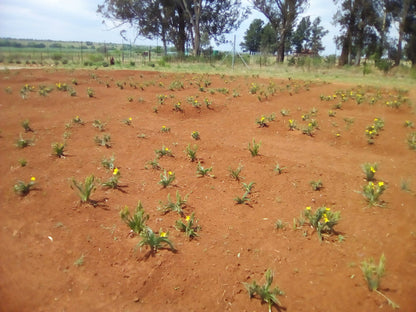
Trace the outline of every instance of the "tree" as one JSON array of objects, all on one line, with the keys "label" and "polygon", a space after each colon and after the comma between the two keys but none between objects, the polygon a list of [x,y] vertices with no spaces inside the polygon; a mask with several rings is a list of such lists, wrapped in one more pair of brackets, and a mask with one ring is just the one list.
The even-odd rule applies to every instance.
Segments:
[{"label": "tree", "polygon": [[[383,20],[382,0],[375,0],[371,1],[365,0],[342,0],[341,5],[334,18],[334,23],[341,25],[341,34],[336,38],[336,42],[342,49],[339,61],[340,66],[351,63],[354,55],[355,57],[355,65],[359,65],[362,53],[365,48],[371,46],[376,47],[375,41],[379,40],[383,25]],[[334,0],[335,4],[339,2],[339,0]],[[375,52],[370,49],[368,53]]]},{"label": "tree", "polygon": [[244,41],[240,43],[241,48],[250,52],[259,52],[260,50],[261,41],[261,37],[263,30],[263,26],[264,22],[260,19],[254,19],[245,33],[244,37]]},{"label": "tree", "polygon": [[413,67],[416,67],[416,0],[413,0],[409,7],[408,13],[406,17],[403,30],[404,30],[404,39],[408,42],[405,48],[405,52],[407,57],[411,62]]},{"label": "tree", "polygon": [[199,55],[201,47],[201,34],[205,33],[211,38],[219,42],[223,40],[224,34],[228,33],[239,26],[248,11],[241,9],[241,0],[226,0],[222,1],[218,0],[104,0],[103,4],[98,6],[97,12],[101,14],[104,18],[118,22],[120,26],[127,23],[136,28],[139,35],[152,39],[160,37],[166,50],[169,42],[174,44],[179,53],[185,53],[185,43],[188,41],[192,42],[194,55]]},{"label": "tree", "polygon": [[251,0],[255,9],[264,14],[277,34],[279,39],[277,43],[278,49],[277,62],[283,62],[284,60],[285,50],[289,36],[292,31],[297,18],[300,14],[304,12],[306,6],[310,2],[307,0]]},{"label": "tree", "polygon": [[261,39],[260,50],[265,53],[270,53],[274,54],[277,50],[277,46],[278,36],[276,32],[269,22],[264,27],[261,34]]},{"label": "tree", "polygon": [[310,48],[313,54],[318,55],[320,51],[322,51],[325,49],[322,44],[322,39],[327,35],[329,31],[324,29],[321,25],[320,27],[321,20],[320,17],[316,17],[312,24],[311,33],[310,44]]},{"label": "tree", "polygon": [[294,47],[296,53],[300,53],[304,50],[308,49],[309,41],[310,43],[311,29],[311,25],[310,18],[308,15],[307,17],[303,17],[299,24],[298,25],[296,30],[293,35],[292,40],[292,44]]}]

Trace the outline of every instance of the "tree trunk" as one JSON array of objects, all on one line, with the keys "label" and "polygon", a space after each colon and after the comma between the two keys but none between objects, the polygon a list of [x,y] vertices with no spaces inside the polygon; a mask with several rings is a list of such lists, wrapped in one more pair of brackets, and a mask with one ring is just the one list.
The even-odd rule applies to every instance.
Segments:
[{"label": "tree trunk", "polygon": [[280,41],[278,46],[277,55],[277,61],[278,63],[282,63],[284,62],[285,50],[286,32],[284,28],[281,32],[280,37]]},{"label": "tree trunk", "polygon": [[403,5],[401,17],[399,24],[399,35],[397,49],[397,54],[394,65],[397,66],[401,63],[400,62],[402,55],[402,44],[404,29],[405,25],[406,17],[408,13],[410,5],[410,0],[403,0]]}]

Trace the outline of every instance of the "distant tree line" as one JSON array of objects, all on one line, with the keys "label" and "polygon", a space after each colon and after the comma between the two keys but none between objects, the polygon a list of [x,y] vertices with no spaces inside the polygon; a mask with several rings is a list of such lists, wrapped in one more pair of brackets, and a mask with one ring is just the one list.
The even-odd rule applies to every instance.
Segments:
[{"label": "distant tree line", "polygon": [[[138,35],[152,39],[159,38],[162,42],[166,53],[169,44],[173,44],[179,53],[184,53],[189,44],[194,55],[200,55],[202,48],[209,45],[211,40],[224,43],[224,35],[238,28],[243,20],[249,13],[248,8],[242,7],[241,0],[105,0],[103,4],[98,6],[98,11],[105,19],[114,21],[117,25],[128,24],[135,27]],[[397,65],[405,55],[415,67],[416,59],[416,0],[332,0],[339,8],[332,21],[341,28],[335,40],[341,51],[339,65],[359,65],[362,57],[372,57],[377,63],[386,57]],[[329,32],[320,25],[322,19],[318,17],[313,20],[306,16],[299,21],[299,17],[309,5],[309,0],[249,0],[251,7],[265,15],[267,23],[259,19],[254,20],[246,31],[241,48],[251,52],[260,52],[275,53],[279,62],[283,62],[286,54],[290,52],[302,53],[306,51],[310,54],[317,55],[323,50],[322,38]],[[395,26],[398,30],[398,38],[389,38],[388,33]]]}]

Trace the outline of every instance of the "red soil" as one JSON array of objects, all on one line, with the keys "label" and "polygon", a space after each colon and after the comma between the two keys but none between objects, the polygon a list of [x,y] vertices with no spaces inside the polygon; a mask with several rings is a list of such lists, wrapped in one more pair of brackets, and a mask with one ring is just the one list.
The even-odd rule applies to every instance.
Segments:
[{"label": "red soil", "polygon": [[[278,298],[286,311],[387,311],[393,310],[382,296],[369,290],[360,268],[362,261],[373,258],[377,261],[383,252],[386,257],[386,275],[381,279],[380,291],[400,305],[400,311],[416,311],[416,292],[416,153],[407,146],[406,137],[413,130],[403,126],[406,119],[416,123],[414,110],[406,104],[397,109],[386,107],[385,102],[398,94],[396,90],[381,90],[376,105],[368,103],[377,90],[363,87],[364,101],[359,105],[350,97],[332,118],[327,113],[341,98],[321,102],[320,95],[332,95],[338,90],[360,90],[353,86],[251,77],[126,71],[40,70],[3,71],[0,75],[0,173],[1,177],[0,311],[268,311],[257,297],[250,299],[243,283],[256,281],[263,284],[265,271],[269,268],[275,272],[273,286],[278,285],[286,294]],[[119,212],[126,204],[132,212],[140,199],[150,218],[147,225],[154,229],[167,231],[178,252],[162,249],[150,257],[148,248],[135,249],[141,237],[128,235],[130,230],[121,220]],[[91,174],[105,182],[112,174],[101,166],[101,159],[112,155],[120,172],[120,189],[106,189],[99,186],[91,197],[99,205],[83,204],[71,186],[71,178],[81,181]],[[293,219],[298,218],[308,205],[314,210],[323,205],[341,213],[341,220],[335,227],[336,233],[320,242],[315,232],[306,223],[300,229],[293,229]],[[183,196],[190,193],[184,214],[194,214],[202,228],[198,237],[190,241],[173,226],[180,217],[176,212],[161,214],[157,207],[170,193],[173,199],[177,190]],[[360,192],[366,183],[360,165],[366,162],[378,162],[377,180],[386,182],[387,189],[381,197],[386,207],[369,207]],[[160,166],[175,173],[176,179],[171,187],[162,188],[159,184],[161,170],[145,169],[146,163],[155,159],[155,151],[164,145],[173,151],[174,157],[161,157]],[[319,129],[312,138],[298,130],[288,132],[288,120],[295,119],[300,129],[308,123],[300,118],[315,107]],[[243,167],[241,174],[245,183],[255,181],[249,204],[237,205],[233,198],[244,195],[241,184],[229,176],[229,168],[237,168],[240,163]],[[197,158],[205,168],[212,167],[214,177],[196,177],[196,163],[187,158],[184,151],[188,144],[198,144]],[[386,124],[372,146],[367,143],[365,129],[376,117],[382,118]],[[55,89],[47,96],[38,95],[39,85],[54,87],[59,82],[72,86],[77,92],[76,97]],[[28,181],[36,176],[36,188],[24,197],[14,194],[13,185],[19,180]],[[271,81],[275,84],[276,93],[261,101],[249,91],[253,82],[265,90]],[[51,143],[66,141],[65,158],[51,156]],[[107,149],[94,143],[94,136],[110,133],[112,147]],[[34,145],[21,149],[14,146],[20,132],[24,138],[34,139]],[[274,112],[277,118],[261,129],[255,121],[263,115],[268,116]],[[259,156],[251,157],[248,147],[253,138],[261,144]],[[36,87],[25,100],[20,96],[19,91],[25,84]],[[104,133],[93,127],[92,122],[98,119],[106,124]],[[322,180],[324,189],[312,191],[311,180]],[[192,107],[186,100],[191,95],[202,104],[201,108]],[[21,122],[28,119],[34,132],[24,133]],[[172,81],[182,81],[183,89],[170,91]],[[70,120],[78,115],[86,124],[71,126]],[[410,193],[401,189],[402,179],[410,181]],[[180,100],[185,112],[174,112],[173,105]],[[283,230],[274,228],[278,218],[287,224]],[[279,175],[273,170],[277,162],[286,169]],[[157,95],[168,95],[163,105],[158,104]],[[199,131],[201,139],[197,141],[191,138],[192,131]],[[89,99],[85,93],[89,86],[96,95]],[[162,125],[172,128],[169,134],[160,132]],[[202,101],[206,98],[213,102],[209,110]],[[198,84],[206,81],[211,83],[201,91]],[[121,122],[129,117],[133,119],[130,127]],[[21,168],[18,159],[27,159],[27,166]],[[282,108],[291,111],[289,116],[280,115]],[[73,263],[83,255],[84,262],[78,266]],[[219,93],[218,88],[228,88],[229,94]],[[407,96],[416,104],[415,91]],[[344,118],[354,118],[349,128]]]}]

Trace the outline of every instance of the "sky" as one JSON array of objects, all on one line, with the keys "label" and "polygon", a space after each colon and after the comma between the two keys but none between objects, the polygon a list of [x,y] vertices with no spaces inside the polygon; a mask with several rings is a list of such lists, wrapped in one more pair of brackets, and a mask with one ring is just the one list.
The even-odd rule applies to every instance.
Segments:
[{"label": "sky", "polygon": [[[0,37],[6,38],[72,41],[83,41],[121,43],[122,39],[120,35],[120,30],[127,30],[127,39],[133,42],[135,38],[134,31],[125,25],[116,29],[110,20],[103,24],[103,17],[96,12],[98,5],[104,3],[104,0],[73,0],[69,1],[55,0],[0,0]],[[302,16],[311,16],[312,22],[317,16],[321,17],[321,25],[330,32],[323,40],[325,50],[322,54],[327,55],[336,53],[334,38],[338,31],[332,23],[332,18],[336,11],[336,7],[332,0],[310,0],[310,5]],[[232,42],[235,34],[236,38],[236,49],[240,50],[239,43],[243,40],[244,34],[250,24],[256,17],[267,21],[261,13],[253,10],[251,15],[243,22],[238,30],[225,37]],[[135,43],[139,45],[157,45],[162,43],[142,38],[137,38]],[[218,45],[213,44],[214,48],[225,51],[232,51],[232,43]],[[243,4],[248,4],[249,0],[243,0]]]}]

